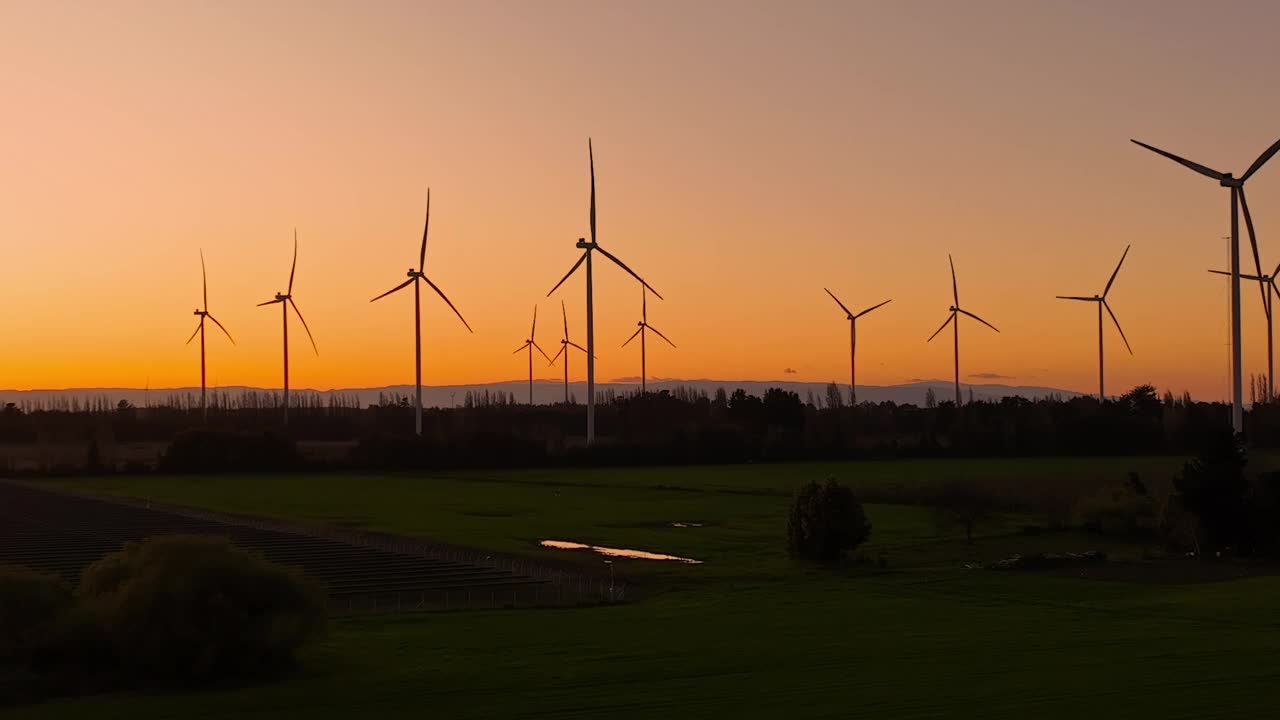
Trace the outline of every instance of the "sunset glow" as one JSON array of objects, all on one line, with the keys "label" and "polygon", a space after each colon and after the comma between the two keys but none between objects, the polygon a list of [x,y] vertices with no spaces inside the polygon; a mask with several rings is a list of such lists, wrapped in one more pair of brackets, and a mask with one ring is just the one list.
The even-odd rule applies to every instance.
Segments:
[{"label": "sunset glow", "polygon": [[[858,383],[880,385],[951,376],[950,342],[925,343],[952,303],[947,253],[954,255],[961,301],[1001,330],[961,325],[964,380],[1096,390],[1096,309],[1053,297],[1099,293],[1126,244],[1133,246],[1109,299],[1134,349],[1131,357],[1108,327],[1106,358],[1109,393],[1143,382],[1208,399],[1228,396],[1226,280],[1205,271],[1226,268],[1227,191],[1129,143],[1134,136],[1220,169],[1241,173],[1280,134],[1274,4],[1237,4],[1226,14],[1195,3],[1160,3],[1162,22],[1148,26],[1151,3],[1028,5],[1020,3],[585,3],[7,3],[0,5],[0,81],[6,96],[0,151],[0,388],[198,386],[199,348],[186,344],[200,300],[200,250],[209,266],[209,308],[237,339],[209,335],[209,384],[277,387],[281,378],[279,309],[254,307],[287,285],[294,228],[300,245],[294,296],[316,339],[318,357],[291,324],[291,384],[297,388],[369,387],[413,382],[412,298],[408,292],[369,304],[416,264],[428,186],[433,206],[425,269],[476,330],[472,335],[429,289],[423,295],[423,379],[430,386],[524,379],[530,313],[539,304],[538,342],[550,350],[559,341],[562,298],[575,340],[585,339],[583,279],[576,275],[551,298],[545,296],[581,253],[573,244],[588,233],[588,137],[594,142],[601,242],[664,295],[648,302],[648,319],[679,346],[648,345],[648,373],[665,378],[848,380],[848,325],[823,288],[857,308],[894,301],[858,323]],[[621,348],[640,318],[640,287],[615,266],[596,263],[597,379],[637,374],[639,347]],[[1248,187],[1266,273],[1280,261],[1280,170],[1264,168]],[[1263,314],[1256,287],[1244,285],[1245,375],[1266,373]],[[535,362],[535,377],[558,380],[561,370]],[[582,379],[586,365],[575,355],[572,378]],[[1254,271],[1246,241],[1241,268]]]}]

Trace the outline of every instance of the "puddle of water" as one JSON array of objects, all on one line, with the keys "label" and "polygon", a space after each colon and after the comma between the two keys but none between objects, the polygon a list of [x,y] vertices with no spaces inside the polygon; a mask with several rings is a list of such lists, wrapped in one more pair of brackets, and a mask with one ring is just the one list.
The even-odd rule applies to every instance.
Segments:
[{"label": "puddle of water", "polygon": [[547,548],[571,550],[589,550],[605,556],[649,560],[675,561],[687,564],[703,564],[701,560],[631,549],[614,548],[588,545],[574,542],[554,540],[542,540],[540,545]]},{"label": "puddle of water", "polygon": [[700,523],[686,522],[674,522],[670,525],[675,528],[699,528],[704,526]]}]

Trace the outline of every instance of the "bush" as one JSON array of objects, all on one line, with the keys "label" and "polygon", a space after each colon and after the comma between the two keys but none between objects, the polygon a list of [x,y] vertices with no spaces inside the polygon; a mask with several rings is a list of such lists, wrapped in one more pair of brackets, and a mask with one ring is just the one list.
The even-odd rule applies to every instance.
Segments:
[{"label": "bush", "polygon": [[851,489],[838,483],[831,477],[823,484],[811,481],[800,489],[793,503],[787,525],[788,551],[794,556],[816,561],[827,562],[836,560],[868,539],[871,527],[862,506]]},{"label": "bush", "polygon": [[933,491],[931,503],[934,507],[934,521],[937,529],[944,531],[959,527],[964,530],[967,544],[972,544],[974,531],[979,525],[988,521],[995,513],[998,506],[995,499],[988,493],[984,492],[973,482],[954,481],[941,486]]},{"label": "bush", "polygon": [[1253,551],[1273,557],[1280,555],[1280,472],[1259,473],[1252,483],[1249,507],[1249,542]]},{"label": "bush", "polygon": [[1158,526],[1157,505],[1136,473],[1132,473],[1123,485],[1108,485],[1093,494],[1080,499],[1075,506],[1075,521],[1080,526],[1103,534],[1122,536],[1141,536],[1154,534]]},{"label": "bush", "polygon": [[324,593],[319,585],[296,570],[278,566],[233,545],[223,537],[167,536],[127,544],[122,551],[108,555],[84,571],[79,592],[85,606],[106,630],[113,653],[132,684],[171,686],[197,685],[230,678],[260,677],[291,666],[296,649],[323,633],[325,625]]},{"label": "bush", "polygon": [[269,432],[259,433],[245,433],[205,430],[192,430],[176,434],[160,461],[159,469],[165,472],[182,473],[198,473],[294,470],[301,465],[301,459],[292,441]]},{"label": "bush", "polygon": [[1237,545],[1244,539],[1247,532],[1249,510],[1247,496],[1249,484],[1243,471],[1247,463],[1242,439],[1225,426],[1207,434],[1205,448],[1197,458],[1185,465],[1181,473],[1173,479],[1175,498],[1180,507],[1190,513],[1197,521],[1196,536],[1193,544],[1203,551],[1214,551]]},{"label": "bush", "polygon": [[113,665],[110,657],[104,654],[103,634],[78,606],[69,586],[57,576],[43,574],[24,568],[0,568],[0,706],[9,703],[38,700],[48,696],[98,691],[111,686],[102,679],[110,674]]},{"label": "bush", "polygon": [[23,567],[0,567],[0,664],[28,663],[45,645],[53,632],[53,627],[72,609],[74,599],[70,588],[57,576],[39,573]]}]

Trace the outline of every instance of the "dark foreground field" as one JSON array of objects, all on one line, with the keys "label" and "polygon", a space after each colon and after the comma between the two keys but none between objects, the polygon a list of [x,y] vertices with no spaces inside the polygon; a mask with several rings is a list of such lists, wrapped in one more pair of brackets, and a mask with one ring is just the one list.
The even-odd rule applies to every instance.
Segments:
[{"label": "dark foreground field", "polygon": [[[953,530],[939,532],[928,507],[896,503],[871,503],[872,543],[864,552],[873,565],[820,571],[790,562],[782,549],[788,495],[798,482],[832,474],[882,500],[909,488],[962,476],[1035,495],[1039,486],[1088,493],[1134,469],[1153,479],[1170,474],[1180,461],[1157,459],[933,462],[471,474],[415,477],[268,476],[92,479],[67,482],[72,487],[216,509],[416,535],[608,573],[599,555],[538,549],[537,540],[551,538],[674,554],[706,561],[701,565],[616,559],[611,568],[635,589],[631,603],[609,607],[430,613],[338,620],[328,641],[307,651],[300,674],[274,685],[180,695],[103,697],[10,710],[12,718],[271,717],[1019,717],[1267,717],[1277,703],[1280,579],[1267,575],[1209,582],[1177,582],[1261,571],[1207,574],[1188,561],[1158,557],[1158,548],[1070,531],[1027,531],[1048,521],[1035,510],[1000,515],[981,527],[974,547]],[[1021,551],[1106,549],[1117,561],[1102,580],[1075,578],[1072,572],[1016,573],[964,569],[964,565]]]}]

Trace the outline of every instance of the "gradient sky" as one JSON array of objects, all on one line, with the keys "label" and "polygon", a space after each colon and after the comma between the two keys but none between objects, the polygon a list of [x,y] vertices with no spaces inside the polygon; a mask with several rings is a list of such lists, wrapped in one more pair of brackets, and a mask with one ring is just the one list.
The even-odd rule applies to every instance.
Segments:
[{"label": "gradient sky", "polygon": [[[1134,136],[1224,171],[1242,172],[1280,133],[1276,3],[569,2],[0,2],[0,87],[5,91],[0,156],[0,388],[197,385],[198,349],[184,345],[200,295],[199,248],[209,262],[211,307],[240,343],[210,337],[210,383],[279,386],[279,312],[254,306],[285,286],[294,227],[301,242],[295,296],[321,347],[319,358],[292,332],[292,385],[320,388],[412,383],[412,298],[406,293],[369,305],[415,262],[427,186],[434,212],[426,269],[477,330],[470,336],[441,302],[424,296],[424,378],[431,385],[524,378],[525,358],[511,353],[527,335],[532,306],[540,304],[539,344],[554,352],[563,297],[576,341],[585,342],[582,279],[574,279],[551,300],[544,295],[578,257],[573,242],[588,231],[587,137],[596,144],[600,240],[668,298],[650,303],[650,320],[680,348],[650,347],[649,373],[661,377],[848,381],[847,322],[821,289],[827,285],[852,307],[895,300],[860,323],[859,382],[883,384],[951,376],[950,338],[926,342],[951,303],[946,253],[955,254],[962,304],[1000,327],[999,335],[970,322],[962,326],[962,372],[1093,392],[1096,386],[1096,318],[1093,307],[1052,298],[1100,291],[1126,243],[1134,245],[1111,298],[1136,354],[1128,356],[1113,329],[1107,331],[1108,388],[1117,392],[1142,381],[1208,398],[1227,392],[1226,280],[1204,272],[1225,265],[1229,194],[1211,182],[1128,143]],[[639,318],[639,288],[619,270],[601,265],[596,275],[598,380],[638,374],[638,348],[619,349]],[[1279,159],[1249,182],[1264,264],[1280,261]],[[1256,287],[1244,287],[1246,373],[1265,371],[1264,324]]]}]

